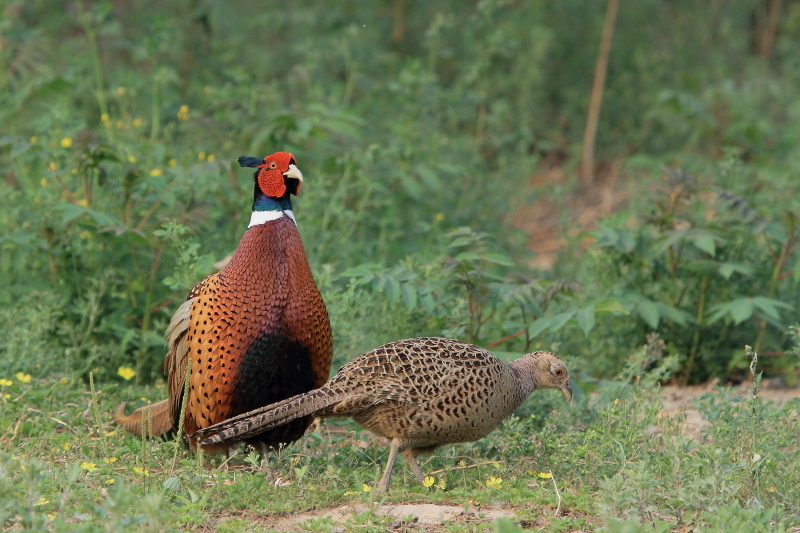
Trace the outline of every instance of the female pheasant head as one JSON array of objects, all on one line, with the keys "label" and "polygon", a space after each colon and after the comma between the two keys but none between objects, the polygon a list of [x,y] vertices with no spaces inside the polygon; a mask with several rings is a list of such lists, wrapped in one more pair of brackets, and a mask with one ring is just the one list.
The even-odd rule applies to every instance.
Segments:
[{"label": "female pheasant head", "polygon": [[570,403],[573,395],[571,390],[569,372],[563,361],[553,353],[544,351],[538,351],[526,355],[510,363],[523,385],[525,396],[535,389],[547,388],[560,390]]},{"label": "female pheasant head", "polygon": [[298,195],[304,177],[297,167],[293,154],[286,152],[277,152],[264,158],[260,158],[241,156],[238,161],[241,167],[259,168],[254,175],[255,186],[254,199],[257,203],[259,195],[274,199],[288,198],[290,194]]}]

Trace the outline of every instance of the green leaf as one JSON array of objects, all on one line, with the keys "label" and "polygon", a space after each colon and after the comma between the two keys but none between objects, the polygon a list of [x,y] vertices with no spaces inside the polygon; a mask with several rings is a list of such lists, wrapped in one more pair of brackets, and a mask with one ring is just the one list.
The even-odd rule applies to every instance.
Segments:
[{"label": "green leaf", "polygon": [[394,278],[387,278],[387,292],[389,299],[391,303],[397,302],[400,297],[400,284],[398,280]]},{"label": "green leaf", "polygon": [[70,203],[60,203],[55,205],[55,209],[62,211],[61,225],[63,226],[73,220],[82,216],[87,215],[100,226],[122,226],[122,223],[114,217],[104,213],[90,209],[90,208]]},{"label": "green leaf", "polygon": [[793,271],[793,277],[792,275],[793,280],[796,285],[800,282],[800,259],[796,259]]},{"label": "green leaf", "polygon": [[707,253],[713,257],[715,254],[715,245],[714,238],[710,235],[706,233],[702,233],[694,236],[693,240],[693,244],[699,249]]},{"label": "green leaf", "polygon": [[594,310],[595,314],[620,314],[627,315],[631,313],[618,301],[616,300],[604,300],[594,304]]},{"label": "green leaf", "polygon": [[547,317],[540,317],[532,323],[529,327],[528,333],[530,339],[534,338],[547,329],[548,329],[551,323],[551,318]]},{"label": "green leaf", "polygon": [[713,323],[727,315],[730,315],[736,325],[740,324],[751,317],[754,311],[754,307],[750,298],[742,298],[715,305],[709,308],[707,315],[707,323]]},{"label": "green leaf", "polygon": [[595,322],[595,316],[594,305],[590,305],[582,309],[577,312],[577,321],[579,326],[585,335],[588,336],[588,333],[593,329]]},{"label": "green leaf", "polygon": [[416,307],[417,297],[417,293],[414,287],[404,282],[400,287],[402,297],[407,309],[410,311]]},{"label": "green leaf", "polygon": [[504,266],[513,266],[513,263],[509,257],[503,254],[492,252],[488,252],[483,257],[486,261]]},{"label": "green leaf", "polygon": [[657,304],[649,300],[640,300],[637,306],[637,310],[639,314],[652,329],[657,329],[660,318],[659,310]]},{"label": "green leaf", "polygon": [[733,263],[727,262],[719,265],[718,270],[719,274],[727,280],[729,279],[734,272],[739,273],[747,277],[752,276],[753,270],[751,266],[739,263]]},{"label": "green leaf", "polygon": [[780,318],[780,313],[778,308],[787,309],[791,309],[792,306],[784,302],[777,300],[764,297],[752,297],[752,304],[757,308],[770,317],[779,320]]},{"label": "green leaf", "polygon": [[569,312],[561,313],[552,317],[551,322],[550,329],[554,332],[562,328],[578,311],[571,311]]},{"label": "green leaf", "polygon": [[455,257],[456,261],[462,262],[467,261],[483,260],[483,258],[481,254],[477,252],[462,252]]}]

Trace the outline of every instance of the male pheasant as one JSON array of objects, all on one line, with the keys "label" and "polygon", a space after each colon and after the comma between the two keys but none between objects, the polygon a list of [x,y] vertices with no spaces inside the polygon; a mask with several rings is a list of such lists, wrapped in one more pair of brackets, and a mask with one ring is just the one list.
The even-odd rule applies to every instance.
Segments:
[{"label": "male pheasant", "polygon": [[[183,429],[188,434],[235,416],[319,387],[328,379],[332,356],[332,335],[327,310],[313,279],[291,208],[290,195],[299,193],[303,177],[290,153],[278,152],[262,159],[249,157],[238,158],[240,166],[255,167],[253,210],[249,225],[229,263],[220,271],[207,277],[195,286],[173,316],[167,331],[168,350],[164,365],[168,378],[168,399],[124,415],[124,402],[114,410],[116,422],[131,433],[141,434],[143,428],[155,435],[178,429],[187,365],[192,360]],[[301,416],[284,426],[260,434],[250,441],[265,449],[300,439],[312,420],[311,416]],[[226,446],[205,449],[212,451],[228,451]]]},{"label": "male pheasant", "polygon": [[419,481],[423,482],[424,476],[415,458],[417,454],[428,452],[443,444],[474,441],[486,436],[517,408],[533,390],[541,388],[560,389],[570,402],[572,394],[568,369],[558,357],[548,352],[532,352],[510,363],[503,362],[484,349],[461,341],[441,338],[415,338],[389,343],[360,356],[345,365],[322,387],[207,427],[190,436],[205,445],[231,442],[271,431],[300,417],[352,417],[362,427],[391,440],[390,454],[384,473],[377,486],[380,491],[388,490],[393,466],[398,453],[402,453]]}]

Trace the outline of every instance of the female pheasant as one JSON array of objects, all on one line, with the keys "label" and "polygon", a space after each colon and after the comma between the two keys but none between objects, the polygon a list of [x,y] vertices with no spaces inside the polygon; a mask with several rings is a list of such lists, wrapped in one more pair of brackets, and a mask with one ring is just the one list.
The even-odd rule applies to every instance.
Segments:
[{"label": "female pheasant", "polygon": [[351,417],[362,427],[391,440],[390,454],[382,477],[376,486],[379,491],[387,491],[397,454],[402,453],[418,480],[423,483],[424,476],[416,460],[417,454],[429,452],[444,444],[474,441],[486,436],[517,408],[533,390],[549,388],[561,390],[568,400],[573,399],[569,373],[562,360],[550,352],[532,352],[510,363],[503,362],[486,350],[464,342],[442,338],[414,338],[389,343],[364,354],[346,364],[322,387],[236,417],[199,431],[190,437],[201,438],[201,445],[228,443],[260,434],[309,415],[320,417]]},{"label": "female pheasant", "polygon": [[[115,420],[128,431],[139,436],[144,431],[156,435],[178,429],[188,364],[191,363],[183,431],[189,434],[232,417],[319,387],[328,379],[332,356],[332,335],[327,310],[313,279],[291,208],[290,195],[299,193],[303,177],[291,153],[278,152],[265,158],[239,157],[241,167],[255,167],[253,211],[248,228],[231,260],[220,272],[208,276],[195,286],[173,316],[167,331],[168,351],[163,365],[168,377],[168,399],[124,415],[124,403],[115,409]],[[262,450],[295,441],[302,436],[313,418],[306,415],[284,426],[260,434],[252,439]],[[219,448],[204,448],[215,452]]]}]

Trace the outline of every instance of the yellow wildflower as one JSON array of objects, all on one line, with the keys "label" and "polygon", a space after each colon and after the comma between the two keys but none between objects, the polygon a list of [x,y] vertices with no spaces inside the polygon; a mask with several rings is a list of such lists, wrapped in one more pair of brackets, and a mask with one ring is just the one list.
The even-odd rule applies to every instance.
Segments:
[{"label": "yellow wildflower", "polygon": [[215,160],[215,156],[213,154],[209,154],[207,158],[207,161],[211,162]]},{"label": "yellow wildflower", "polygon": [[173,158],[174,159],[170,159],[168,164],[169,164],[170,167],[175,167],[177,165],[177,161]]},{"label": "yellow wildflower", "polygon": [[423,481],[423,485],[427,488],[432,487],[436,479],[432,476],[426,476]]},{"label": "yellow wildflower", "polygon": [[142,123],[141,119],[137,118],[132,121],[133,126],[138,127],[142,125]]},{"label": "yellow wildflower", "polygon": [[365,483],[363,485],[362,483],[362,488],[363,492],[370,492],[372,489],[372,487]]},{"label": "yellow wildflower", "polygon": [[107,485],[113,485],[115,483],[115,479],[113,478],[107,478],[105,482],[106,482]]},{"label": "yellow wildflower", "polygon": [[63,378],[61,378],[60,382],[63,384],[67,384],[69,383],[69,379],[65,377]]},{"label": "yellow wildflower", "polygon": [[15,376],[20,382],[25,384],[30,383],[32,379],[32,375],[21,373],[23,372],[19,372],[15,374]]},{"label": "yellow wildflower", "polygon": [[32,136],[30,139],[30,141],[32,144],[36,144],[38,141],[38,136]]},{"label": "yellow wildflower", "polygon": [[48,165],[48,167],[51,171],[55,171],[57,168],[57,166],[55,162],[50,162]]},{"label": "yellow wildflower", "polygon": [[43,187],[46,187],[48,184],[48,182],[46,178],[42,178],[40,181],[40,185]]},{"label": "yellow wildflower", "polygon": [[68,148],[72,146],[73,142],[71,138],[69,137],[65,137],[60,141],[60,145],[65,148]]},{"label": "yellow wildflower", "polygon": [[71,450],[72,446],[73,446],[72,443],[68,442],[65,442],[62,446],[64,450],[68,451]]},{"label": "yellow wildflower", "polygon": [[550,479],[552,478],[552,474],[548,472],[541,472],[537,474],[539,478],[544,479]]},{"label": "yellow wildflower", "polygon": [[90,472],[96,471],[98,469],[95,463],[87,462],[81,462],[80,467]]},{"label": "yellow wildflower", "polygon": [[13,385],[13,381],[12,380],[4,379],[0,379],[0,386],[11,386]]},{"label": "yellow wildflower", "polygon": [[120,96],[121,95],[125,94],[126,90],[124,87],[119,87],[117,88],[117,92]]},{"label": "yellow wildflower", "polygon": [[87,199],[83,198],[85,199],[81,199],[76,203],[81,206],[86,207],[88,206],[88,202]]},{"label": "yellow wildflower", "polygon": [[485,483],[489,487],[498,490],[502,489],[502,478],[493,476],[490,476]]},{"label": "yellow wildflower", "polygon": [[11,398],[11,394],[7,393],[6,392],[3,396],[4,399],[9,399]]},{"label": "yellow wildflower", "polygon": [[435,221],[437,222],[441,222],[443,221],[445,217],[443,213],[437,213],[434,218]]},{"label": "yellow wildflower", "polygon": [[205,160],[206,158],[206,153],[201,151],[201,152],[198,153],[198,159],[201,160]]},{"label": "yellow wildflower", "polygon": [[102,122],[106,122],[110,120],[110,117],[108,113],[105,113],[101,114],[101,120]]},{"label": "yellow wildflower", "polygon": [[116,462],[118,459],[115,457],[105,457],[104,459],[103,457],[103,462],[108,464]]},{"label": "yellow wildflower", "polygon": [[185,120],[183,121],[189,120],[189,107],[186,105],[181,105],[177,114],[177,118],[180,120]]},{"label": "yellow wildflower", "polygon": [[150,171],[150,175],[154,177],[158,177],[158,176],[162,175],[162,171],[159,166]]},{"label": "yellow wildflower", "polygon": [[33,505],[38,506],[44,505],[48,503],[50,503],[50,501],[43,496],[39,498],[36,504]]},{"label": "yellow wildflower", "polygon": [[131,155],[128,156],[128,161],[131,163],[136,163],[137,159],[135,156]]},{"label": "yellow wildflower", "polygon": [[117,374],[127,381],[133,378],[137,374],[133,368],[124,366],[120,366],[118,369]]},{"label": "yellow wildflower", "polygon": [[133,467],[133,471],[138,474],[141,474],[145,476],[149,476],[150,475],[149,470],[144,469],[140,467]]}]

